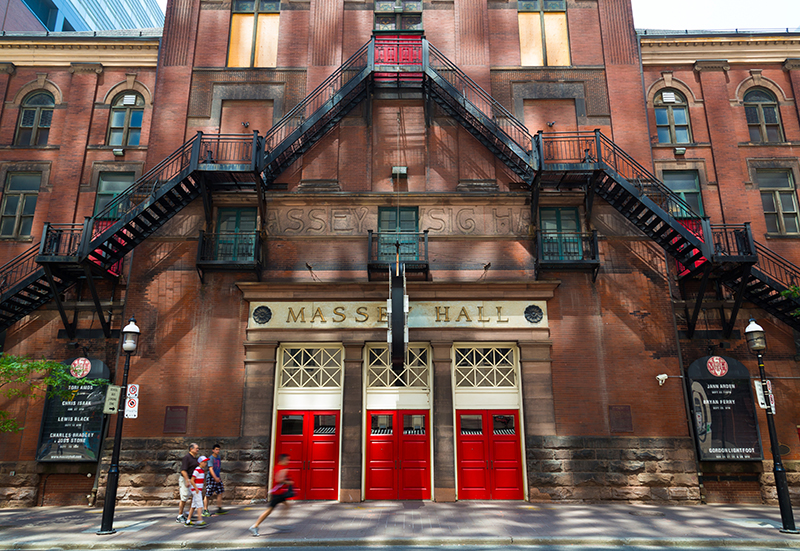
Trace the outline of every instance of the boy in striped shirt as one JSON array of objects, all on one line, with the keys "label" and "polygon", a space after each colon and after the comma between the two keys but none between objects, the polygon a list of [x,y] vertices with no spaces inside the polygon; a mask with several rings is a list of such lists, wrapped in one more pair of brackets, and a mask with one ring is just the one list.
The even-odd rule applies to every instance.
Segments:
[{"label": "boy in striped shirt", "polygon": [[[192,494],[192,501],[185,526],[190,527],[205,528],[208,524],[202,519],[202,514],[204,509],[203,504],[203,491],[205,476],[205,469],[209,459],[205,456],[201,456],[198,461],[198,465],[193,472],[191,480],[192,484],[190,489]],[[192,515],[195,510],[197,511],[197,522],[191,522]]]}]

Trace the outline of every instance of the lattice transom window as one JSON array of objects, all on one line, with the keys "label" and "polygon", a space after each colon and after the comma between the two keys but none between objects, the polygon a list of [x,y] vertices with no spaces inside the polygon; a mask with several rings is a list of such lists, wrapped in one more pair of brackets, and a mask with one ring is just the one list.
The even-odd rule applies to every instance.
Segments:
[{"label": "lattice transom window", "polygon": [[325,347],[284,347],[281,354],[280,388],[341,388],[343,354],[341,348]]},{"label": "lattice transom window", "polygon": [[427,389],[429,385],[429,352],[428,347],[409,345],[406,355],[406,361],[402,369],[395,370],[392,365],[388,347],[384,346],[368,347],[367,385],[369,389],[386,388],[411,387],[417,389]]},{"label": "lattice transom window", "polygon": [[514,348],[506,346],[478,347],[466,347],[460,346],[455,348],[455,382],[456,388],[500,388],[517,387],[517,382]]}]

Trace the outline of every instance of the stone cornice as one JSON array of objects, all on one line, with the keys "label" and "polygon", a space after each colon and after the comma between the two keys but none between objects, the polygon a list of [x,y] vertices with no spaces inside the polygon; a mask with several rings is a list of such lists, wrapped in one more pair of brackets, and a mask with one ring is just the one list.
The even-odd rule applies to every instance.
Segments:
[{"label": "stone cornice", "polygon": [[68,40],[26,41],[0,38],[0,59],[17,67],[35,66],[68,67],[75,63],[97,63],[106,68],[117,67],[155,67],[157,63],[159,42],[157,38],[132,40],[126,39]]},{"label": "stone cornice", "polygon": [[697,60],[725,58],[730,64],[741,63],[755,64],[772,63],[782,63],[789,58],[800,58],[800,35],[754,36],[682,36],[640,37],[643,65],[694,64]]},{"label": "stone cornice", "polygon": [[713,60],[699,60],[694,63],[694,70],[698,72],[707,71],[726,71],[730,70],[730,65],[727,60],[721,59],[715,59]]}]

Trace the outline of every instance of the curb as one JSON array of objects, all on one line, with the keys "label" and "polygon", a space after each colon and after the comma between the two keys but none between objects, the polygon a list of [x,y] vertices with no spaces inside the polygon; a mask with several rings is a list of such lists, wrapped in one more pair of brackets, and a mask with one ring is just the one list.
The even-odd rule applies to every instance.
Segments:
[{"label": "curb", "polygon": [[196,541],[153,542],[71,543],[56,545],[49,543],[19,543],[15,542],[0,544],[0,551],[11,550],[51,551],[64,550],[112,550],[133,549],[140,550],[203,549],[236,549],[264,547],[262,542],[269,541],[269,547],[369,547],[404,546],[512,545],[521,546],[601,546],[610,547],[641,546],[678,548],[771,548],[800,549],[800,540],[782,539],[706,538],[654,538],[632,537],[628,538],[612,537],[607,538],[543,537],[532,537],[514,538],[510,536],[484,537],[457,537],[385,538],[372,536],[363,538],[287,539],[271,539],[247,537],[222,542]]}]

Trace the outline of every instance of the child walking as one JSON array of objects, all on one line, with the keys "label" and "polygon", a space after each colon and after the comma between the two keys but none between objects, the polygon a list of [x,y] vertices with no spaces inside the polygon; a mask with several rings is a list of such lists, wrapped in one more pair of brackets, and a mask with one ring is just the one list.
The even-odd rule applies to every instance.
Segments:
[{"label": "child walking", "polygon": [[[192,502],[185,525],[188,527],[204,528],[208,525],[203,519],[202,515],[204,510],[203,503],[203,489],[205,477],[205,469],[209,459],[205,456],[201,456],[198,461],[198,465],[194,470],[192,474],[192,486],[191,490],[192,496]],[[192,522],[192,515],[195,510],[197,511],[197,522]]]},{"label": "child walking", "polygon": [[273,480],[274,484],[273,488],[269,490],[270,501],[267,509],[260,515],[255,524],[248,529],[253,536],[259,536],[258,526],[268,517],[279,503],[285,503],[288,509],[289,504],[286,500],[294,496],[293,482],[288,475],[289,454],[281,454],[276,465]]}]

